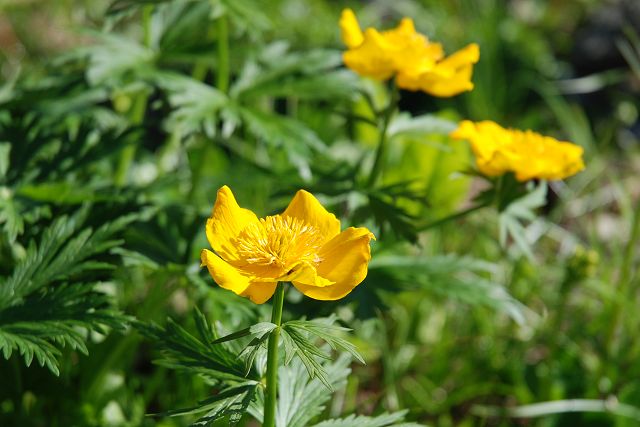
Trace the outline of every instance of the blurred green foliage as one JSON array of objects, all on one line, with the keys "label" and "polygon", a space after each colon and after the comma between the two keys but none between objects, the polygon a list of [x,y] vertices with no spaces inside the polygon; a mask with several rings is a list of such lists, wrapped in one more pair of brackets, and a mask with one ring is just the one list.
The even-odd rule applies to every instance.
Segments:
[{"label": "blurred green foliage", "polygon": [[[365,223],[379,235],[368,279],[347,298],[334,303],[316,302],[289,292],[286,307],[290,318],[337,315],[337,322],[349,324],[367,365],[351,364],[344,356],[328,364],[338,392],[330,396],[316,379],[302,385],[322,397],[298,425],[319,422],[318,414],[344,418],[317,426],[362,426],[384,412],[379,425],[391,425],[404,418],[437,426],[631,426],[640,424],[640,316],[638,312],[638,108],[640,45],[633,1],[415,0],[348,2],[366,25],[389,27],[402,16],[412,16],[420,30],[452,51],[472,41],[481,44],[481,59],[474,72],[475,91],[451,99],[435,100],[423,94],[401,93],[401,111],[390,124],[391,140],[381,186],[370,188],[362,174],[378,137],[372,110],[387,103],[384,86],[361,80],[341,66],[338,15],[344,4],[330,1],[178,0],[0,0],[0,349],[0,425],[12,426],[182,426],[196,419],[145,416],[191,406],[220,390],[207,374],[175,371],[182,335],[216,337],[268,318],[268,307],[254,305],[216,287],[199,266],[199,249],[207,246],[203,228],[218,187],[229,184],[242,205],[266,215],[280,210],[296,189],[304,187],[318,195],[346,224]],[[510,211],[485,210],[432,228],[427,225],[466,208],[487,184],[468,172],[472,159],[465,144],[451,143],[446,136],[459,118],[488,119],[569,139],[587,149],[587,170],[565,183],[552,183]],[[604,63],[583,40],[614,45]],[[295,361],[287,375],[300,377],[304,365]],[[614,31],[597,16],[612,16]]]}]

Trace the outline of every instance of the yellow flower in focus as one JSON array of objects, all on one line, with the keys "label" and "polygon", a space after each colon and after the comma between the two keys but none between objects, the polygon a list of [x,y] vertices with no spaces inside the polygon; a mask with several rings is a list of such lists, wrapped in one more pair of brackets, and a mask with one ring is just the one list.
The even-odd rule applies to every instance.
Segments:
[{"label": "yellow flower in focus", "polygon": [[468,140],[475,155],[478,168],[482,173],[488,176],[498,176],[508,172],[513,172],[519,181],[525,181],[533,179],[557,180],[569,177],[584,169],[582,147],[569,142],[559,141],[551,137],[541,135],[530,130],[524,131],[504,128],[492,121],[471,122],[465,120],[460,123],[458,128],[450,134],[451,138]]},{"label": "yellow flower in focus", "polygon": [[420,90],[441,97],[449,97],[474,88],[471,79],[473,66],[479,59],[479,47],[474,43],[446,58],[441,44],[430,42],[426,36],[416,32],[413,21],[404,17],[396,29],[380,32],[373,28],[367,28],[363,34],[355,15],[351,9],[344,9],[340,19],[342,39],[348,49],[343,55],[343,60],[348,67],[360,75],[378,80],[385,80],[395,76],[398,87],[414,91]]},{"label": "yellow flower in focus", "polygon": [[225,186],[218,190],[217,197],[212,213],[206,224],[206,237],[215,253],[204,248],[201,253],[202,265],[207,267],[214,281],[220,286],[259,304],[266,302],[274,293],[278,282],[289,281],[301,292],[311,298],[319,300],[334,300],[342,298],[352,291],[366,277],[370,256],[370,240],[375,238],[368,229],[350,227],[340,233],[340,221],[332,214],[326,211],[314,196],[303,190],[299,190],[283,214],[258,219],[252,211],[239,207],[229,187]]}]

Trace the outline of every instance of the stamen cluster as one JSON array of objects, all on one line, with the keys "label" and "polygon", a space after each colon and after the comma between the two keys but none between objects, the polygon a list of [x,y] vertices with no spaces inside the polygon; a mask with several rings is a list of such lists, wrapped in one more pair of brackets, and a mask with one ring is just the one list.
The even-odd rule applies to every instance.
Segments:
[{"label": "stamen cluster", "polygon": [[317,229],[297,218],[276,215],[267,217],[248,225],[243,230],[237,238],[237,253],[246,263],[262,266],[276,266],[284,268],[294,262],[304,261],[319,262],[320,260],[317,253],[323,241],[322,237]]}]

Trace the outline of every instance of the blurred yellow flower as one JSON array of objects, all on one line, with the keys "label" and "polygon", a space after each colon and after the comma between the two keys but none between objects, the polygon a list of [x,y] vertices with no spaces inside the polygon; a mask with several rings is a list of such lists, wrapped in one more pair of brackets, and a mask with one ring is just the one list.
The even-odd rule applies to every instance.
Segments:
[{"label": "blurred yellow flower", "polygon": [[206,237],[215,253],[204,248],[201,253],[202,265],[207,267],[212,277],[218,285],[259,304],[266,302],[275,292],[277,282],[290,281],[301,292],[311,298],[321,300],[336,300],[344,297],[366,278],[370,257],[370,240],[375,238],[368,229],[350,227],[340,233],[340,221],[332,214],[326,211],[314,196],[303,190],[299,190],[285,211],[281,214],[258,219],[252,211],[239,207],[229,187],[225,186],[218,190],[217,197],[212,213],[206,224]]},{"label": "blurred yellow flower", "polygon": [[491,121],[472,122],[464,120],[460,123],[458,128],[450,134],[451,138],[468,140],[475,155],[478,168],[482,173],[488,176],[498,176],[508,172],[513,172],[519,181],[526,181],[532,179],[558,180],[569,177],[584,169],[583,156],[583,148],[570,142],[559,141],[551,137],[541,135],[530,130],[524,131],[513,129],[506,129]]},{"label": "blurred yellow flower", "polygon": [[396,29],[380,32],[373,28],[367,28],[363,34],[355,15],[351,9],[344,9],[341,15],[340,24],[343,41],[348,49],[343,55],[343,60],[348,67],[360,75],[379,80],[385,80],[395,76],[399,88],[415,91],[420,90],[438,97],[448,97],[473,89],[472,76],[473,66],[479,59],[479,45],[471,44],[446,58],[441,44],[430,42],[426,36],[416,32],[413,21],[404,17]]}]

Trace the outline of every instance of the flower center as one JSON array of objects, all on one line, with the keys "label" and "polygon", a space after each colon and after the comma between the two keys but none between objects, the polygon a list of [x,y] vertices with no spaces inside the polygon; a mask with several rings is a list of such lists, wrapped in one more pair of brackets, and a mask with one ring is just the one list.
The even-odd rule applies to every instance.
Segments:
[{"label": "flower center", "polygon": [[323,241],[322,236],[318,229],[296,218],[275,215],[264,218],[247,226],[239,235],[236,242],[237,251],[241,258],[248,263],[258,266],[276,266],[280,268],[286,268],[293,263],[303,261],[320,262],[318,252]]}]

